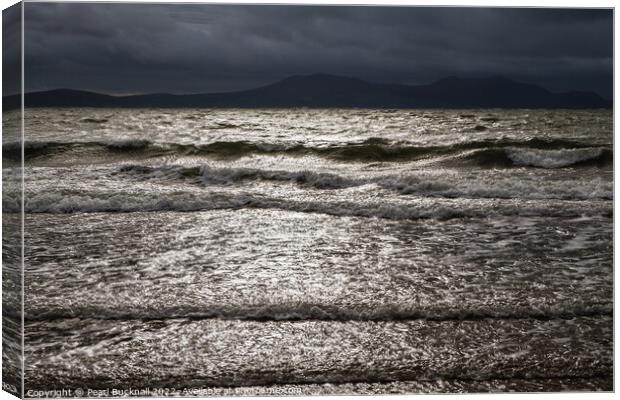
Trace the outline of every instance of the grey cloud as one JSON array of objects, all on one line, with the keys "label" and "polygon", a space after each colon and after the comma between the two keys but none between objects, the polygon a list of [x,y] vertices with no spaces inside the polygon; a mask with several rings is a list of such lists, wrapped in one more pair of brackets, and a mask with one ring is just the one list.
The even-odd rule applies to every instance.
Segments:
[{"label": "grey cloud", "polygon": [[160,92],[184,93],[235,90],[261,85],[293,74],[322,72],[353,76],[374,81],[409,83],[421,83],[451,75],[472,76],[501,75],[545,85],[553,90],[595,90],[608,97],[612,92],[613,10],[392,7],[281,6],[150,4],[126,4],[26,3],[26,89],[34,90],[68,87],[115,93]]},{"label": "grey cloud", "polygon": [[3,10],[2,18],[3,40],[2,38],[3,66],[3,72],[2,76],[3,86],[3,95],[9,95],[21,92],[21,37],[22,33],[21,16],[21,8],[18,4]]}]

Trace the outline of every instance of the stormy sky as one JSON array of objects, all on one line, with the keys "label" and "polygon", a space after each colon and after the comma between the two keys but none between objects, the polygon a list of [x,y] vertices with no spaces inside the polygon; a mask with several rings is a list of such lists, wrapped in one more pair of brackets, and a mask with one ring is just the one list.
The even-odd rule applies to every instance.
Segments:
[{"label": "stormy sky", "polygon": [[257,87],[295,74],[328,73],[361,78],[369,81],[414,84],[426,83],[449,76],[476,77],[499,75],[542,85],[553,91],[592,90],[607,98],[612,96],[613,59],[613,15],[611,10],[384,7],[214,5],[184,4],[98,4],[25,3],[26,91],[66,88],[82,89],[115,94],[166,92],[173,93],[219,92]]}]

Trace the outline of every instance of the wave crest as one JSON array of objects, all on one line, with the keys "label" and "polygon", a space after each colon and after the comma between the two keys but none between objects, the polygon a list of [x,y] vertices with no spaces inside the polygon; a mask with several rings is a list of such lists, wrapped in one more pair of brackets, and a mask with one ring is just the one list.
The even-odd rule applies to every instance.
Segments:
[{"label": "wave crest", "polygon": [[[106,153],[128,153],[128,157],[175,156],[198,156],[228,158],[239,158],[254,154],[287,155],[292,156],[313,155],[346,162],[402,162],[440,158],[442,163],[466,162],[481,166],[530,166],[548,168],[556,168],[574,165],[584,165],[584,161],[593,161],[588,165],[609,165],[613,160],[613,153],[610,147],[596,147],[583,143],[558,139],[542,139],[538,138],[523,140],[504,139],[494,140],[471,141],[442,146],[420,146],[403,143],[393,143],[381,138],[370,138],[362,142],[343,144],[324,147],[310,147],[299,144],[271,143],[259,143],[244,141],[219,141],[201,145],[165,143],[155,143],[145,140],[131,140],[112,142],[91,142],[77,143],[49,142],[26,142],[23,147],[26,161],[39,157],[53,157],[66,152],[79,152],[85,150]],[[10,160],[19,160],[21,156],[21,147],[19,143],[8,143],[3,145],[3,158]]]},{"label": "wave crest", "polygon": [[510,148],[505,150],[507,155],[514,164],[520,166],[531,166],[545,168],[560,168],[585,163],[609,163],[613,162],[613,155],[611,151],[601,148],[568,149],[554,150],[540,150],[526,149]]},{"label": "wave crest", "polygon": [[243,168],[215,168],[208,166],[196,166],[192,167],[172,166],[151,167],[138,165],[126,165],[119,168],[119,173],[127,174],[140,180],[188,180],[196,184],[211,185],[227,185],[247,181],[262,181],[289,182],[318,189],[343,189],[371,185],[405,195],[413,194],[425,197],[467,198],[542,199],[587,200],[597,199],[608,200],[613,199],[613,184],[602,179],[597,179],[586,181],[553,181],[541,186],[538,180],[507,179],[490,181],[470,180],[464,182],[460,179],[439,178],[422,175],[401,175],[360,178],[349,178],[334,174],[309,171],[292,171],[266,170]]},{"label": "wave crest", "polygon": [[[456,204],[450,201],[428,202],[415,200],[394,202],[378,201],[338,201],[300,200],[254,195],[244,193],[236,194],[210,192],[199,196],[194,192],[175,193],[146,195],[139,193],[119,193],[111,196],[106,194],[44,193],[27,195],[24,209],[25,213],[54,213],[139,212],[172,211],[184,212],[247,208],[252,209],[269,209],[294,212],[326,214],[336,216],[375,218],[398,220],[471,218],[486,218],[494,216],[515,216],[570,217],[595,216],[612,217],[614,205],[607,201],[597,203],[573,201],[557,201],[557,202],[529,200],[519,202],[487,200],[488,204],[482,208],[479,201]],[[21,209],[19,202],[9,196],[3,196],[3,213],[19,213]]]}]

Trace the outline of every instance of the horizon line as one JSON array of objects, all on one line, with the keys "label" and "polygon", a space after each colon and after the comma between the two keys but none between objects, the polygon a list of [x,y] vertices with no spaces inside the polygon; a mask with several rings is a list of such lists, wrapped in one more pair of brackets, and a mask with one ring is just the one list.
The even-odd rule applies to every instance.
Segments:
[{"label": "horizon line", "polygon": [[[613,101],[613,94],[612,98],[608,98],[593,90],[579,90],[573,89],[560,92],[555,92],[542,85],[518,80],[500,74],[490,75],[483,77],[466,78],[455,75],[449,75],[443,78],[430,81],[424,84],[414,84],[383,82],[372,81],[350,76],[318,72],[309,74],[293,74],[266,84],[247,88],[229,91],[209,92],[181,93],[159,92],[145,92],[130,94],[114,94],[103,92],[94,91],[89,89],[78,89],[65,87],[50,89],[28,91],[23,93],[24,95],[57,91],[67,91],[82,92],[118,98],[125,98],[129,97],[158,95],[177,96],[214,95],[244,92],[264,88],[284,81],[293,78],[306,78],[320,76],[360,81],[366,83],[378,85],[391,85],[413,87],[426,86],[449,79],[466,80],[472,81],[477,80],[503,79],[512,82],[536,86],[544,89],[554,94],[577,93],[592,93],[607,101]],[[2,95],[3,98],[20,95],[21,93]]]}]

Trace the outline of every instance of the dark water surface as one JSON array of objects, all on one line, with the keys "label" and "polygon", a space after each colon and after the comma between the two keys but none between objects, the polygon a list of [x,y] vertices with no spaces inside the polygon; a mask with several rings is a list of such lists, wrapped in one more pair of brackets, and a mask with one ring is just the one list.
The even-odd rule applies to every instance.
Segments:
[{"label": "dark water surface", "polygon": [[[613,192],[612,113],[604,111],[248,110],[177,110],[33,109],[26,112],[25,207],[26,211],[25,324],[26,390],[150,388],[150,395],[402,393],[515,391],[611,390],[613,357]],[[5,143],[3,156],[7,170],[19,154],[19,145]],[[18,211],[19,199],[4,196],[4,212]]]}]

